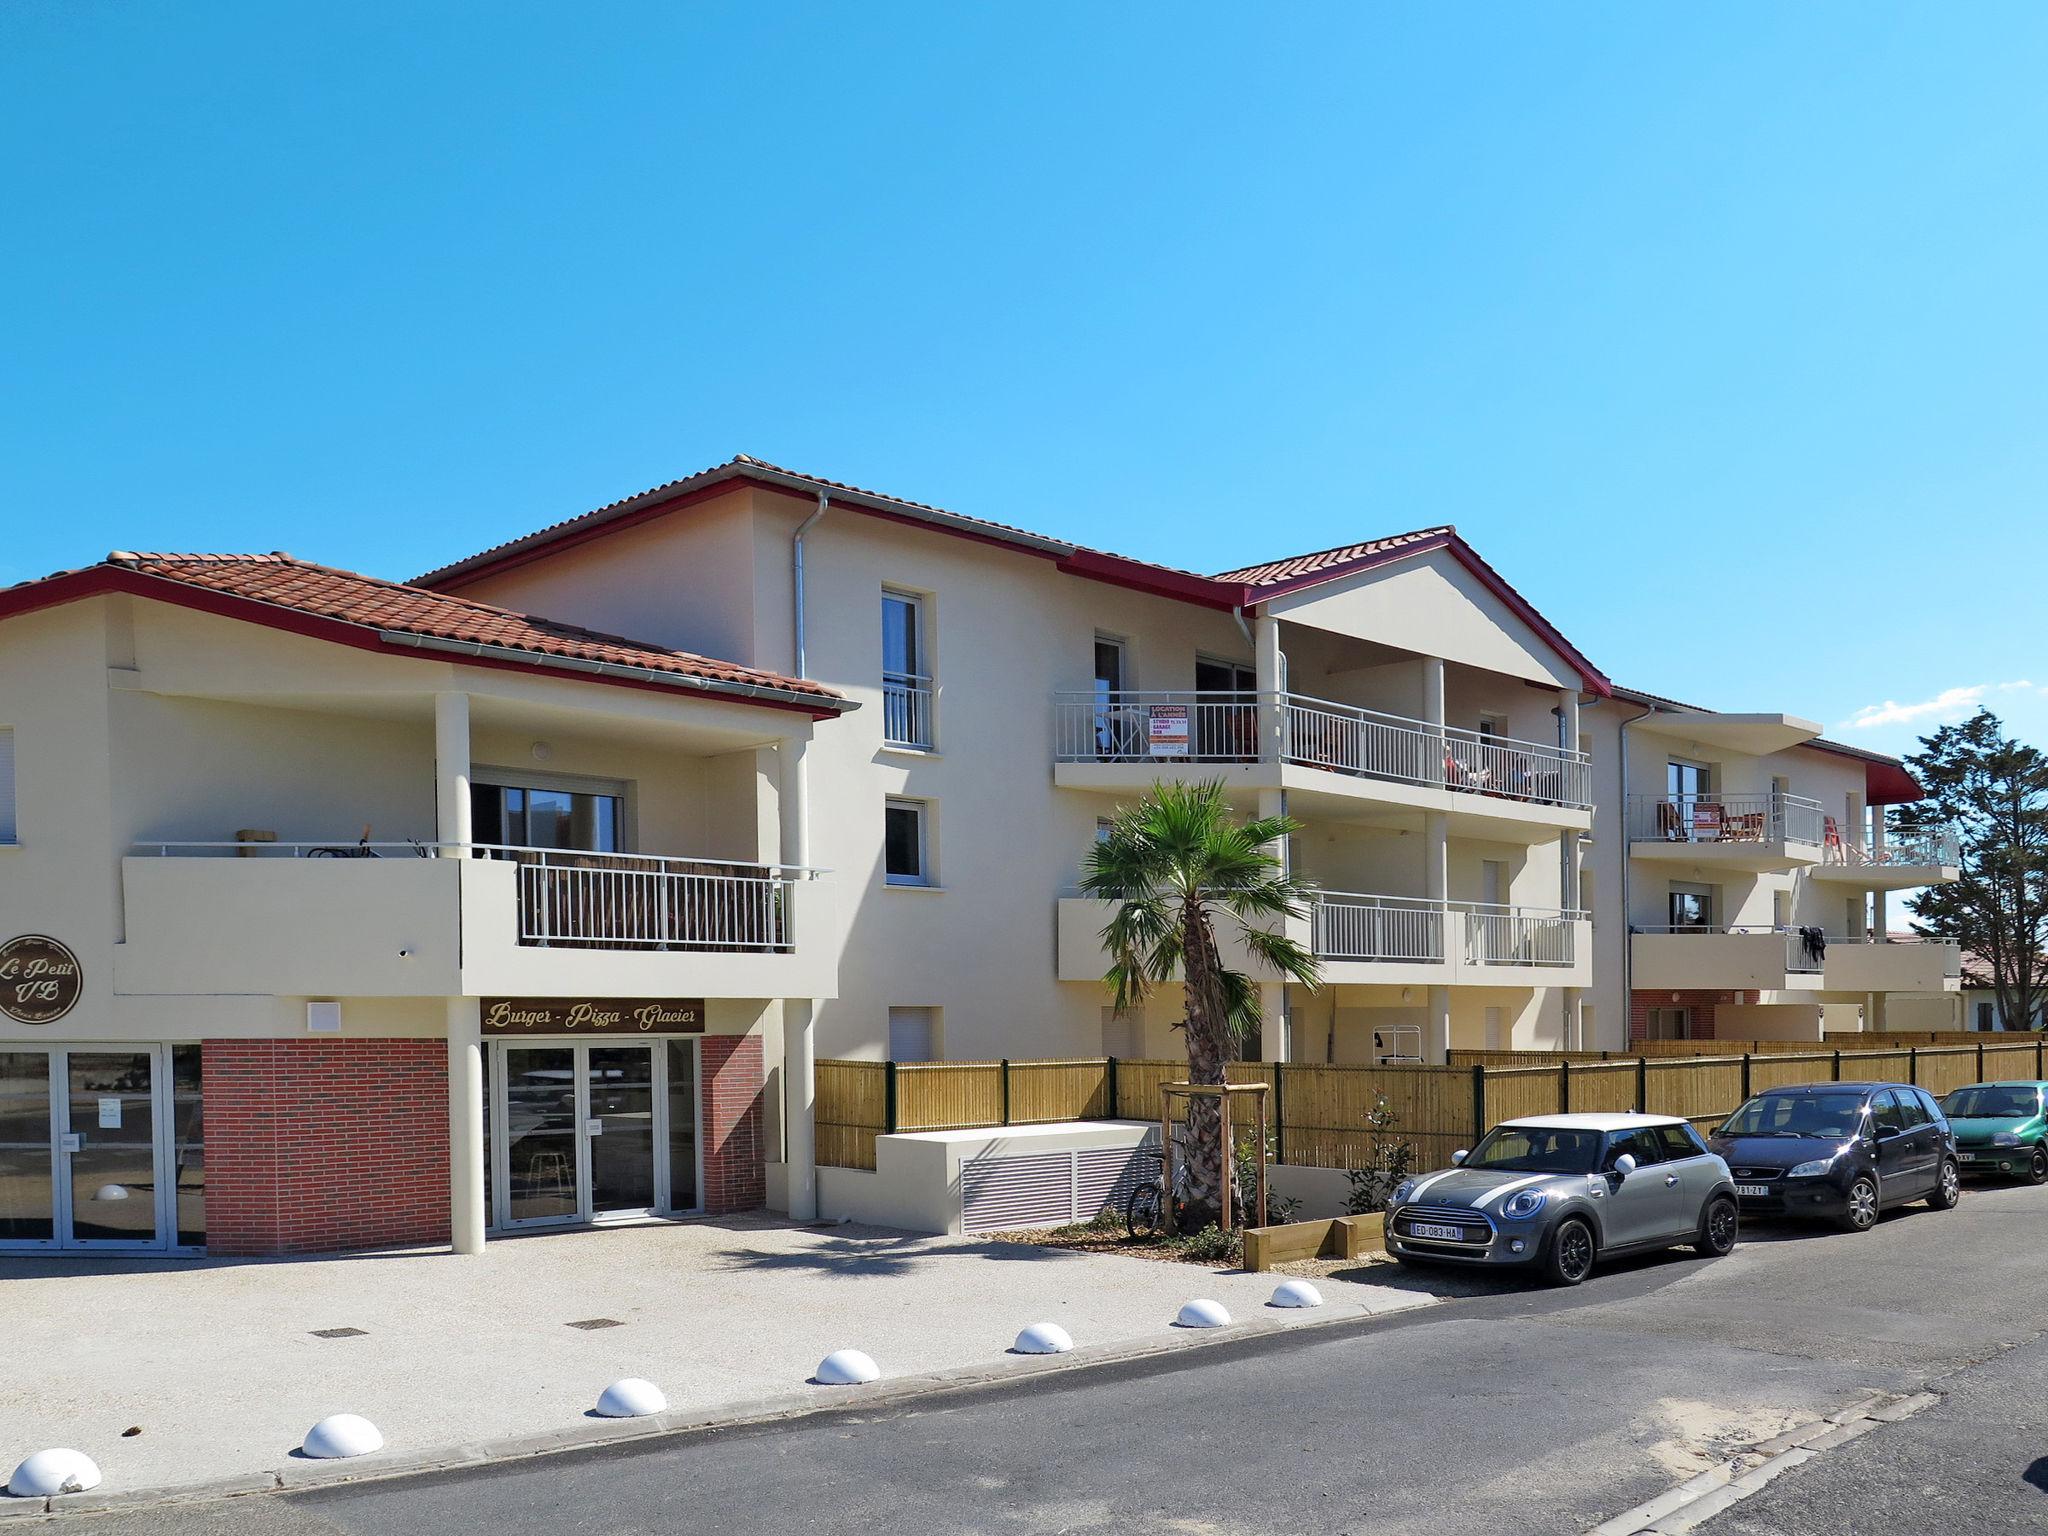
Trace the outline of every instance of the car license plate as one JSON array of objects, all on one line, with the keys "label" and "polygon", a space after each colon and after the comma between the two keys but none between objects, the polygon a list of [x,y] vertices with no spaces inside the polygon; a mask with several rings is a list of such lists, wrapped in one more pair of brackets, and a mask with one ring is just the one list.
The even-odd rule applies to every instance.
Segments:
[{"label": "car license plate", "polygon": [[1736,1184],[1735,1189],[1738,1196],[1760,1197],[1769,1195],[1769,1186],[1762,1184]]},{"label": "car license plate", "polygon": [[1462,1241],[1464,1237],[1464,1229],[1457,1226],[1415,1222],[1410,1224],[1409,1233],[1411,1237],[1427,1240]]}]

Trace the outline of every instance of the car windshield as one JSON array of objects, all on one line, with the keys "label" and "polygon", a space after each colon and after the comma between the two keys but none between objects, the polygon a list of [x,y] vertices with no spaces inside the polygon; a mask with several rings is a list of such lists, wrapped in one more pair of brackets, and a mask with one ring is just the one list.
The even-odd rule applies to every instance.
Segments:
[{"label": "car windshield", "polygon": [[1942,1100],[1943,1113],[1950,1118],[2031,1118],[2040,1112],[2040,1090],[2033,1087],[1994,1085],[1978,1085],[1955,1090]]},{"label": "car windshield", "polygon": [[1488,1134],[1469,1155],[1462,1166],[1497,1171],[1560,1173],[1592,1173],[1601,1147],[1602,1136],[1596,1131],[1566,1128],[1500,1126]]},{"label": "car windshield", "polygon": [[1838,1139],[1853,1135],[1861,1125],[1865,1102],[1861,1093],[1839,1092],[1815,1092],[1811,1093],[1768,1093],[1749,1099],[1722,1125],[1720,1134],[1731,1136],[1775,1136]]}]

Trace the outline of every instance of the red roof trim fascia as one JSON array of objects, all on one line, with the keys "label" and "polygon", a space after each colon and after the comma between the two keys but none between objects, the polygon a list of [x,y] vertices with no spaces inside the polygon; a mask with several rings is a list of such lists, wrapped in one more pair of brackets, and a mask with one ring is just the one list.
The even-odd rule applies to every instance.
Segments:
[{"label": "red roof trim fascia", "polygon": [[1381,551],[1276,584],[1250,589],[1252,600],[1259,603],[1350,576],[1362,571],[1445,548],[1473,575],[1535,631],[1547,645],[1578,672],[1588,691],[1603,699],[1612,695],[1613,683],[1458,535],[1448,533]]},{"label": "red roof trim fascia", "polygon": [[1903,764],[1883,760],[1822,740],[1814,740],[1799,744],[1804,748],[1861,762],[1865,765],[1866,803],[1873,806],[1909,803],[1924,798],[1927,792]]},{"label": "red roof trim fascia", "polygon": [[673,697],[704,694],[730,703],[805,713],[815,722],[835,718],[839,711],[813,708],[797,702],[751,697],[728,691],[715,680],[705,680],[702,689],[683,682],[670,686],[647,679],[583,672],[572,667],[420,649],[384,641],[376,629],[352,622],[299,612],[255,599],[189,586],[171,579],[116,567],[97,566],[33,582],[0,594],[0,620],[100,595],[126,594],[390,656],[528,674],[537,673],[578,681],[632,688]]},{"label": "red roof trim fascia", "polygon": [[1058,569],[1064,573],[1224,611],[1245,607],[1254,599],[1254,592],[1240,583],[1228,583],[1092,550],[1080,550],[1058,561]]}]

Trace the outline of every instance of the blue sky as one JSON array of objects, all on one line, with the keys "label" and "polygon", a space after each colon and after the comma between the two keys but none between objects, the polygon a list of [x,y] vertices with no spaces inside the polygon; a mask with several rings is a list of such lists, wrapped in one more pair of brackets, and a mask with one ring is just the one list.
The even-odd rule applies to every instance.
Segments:
[{"label": "blue sky", "polygon": [[2026,735],[2048,740],[2048,662],[2038,654],[2046,413],[2048,10],[2038,6],[876,7],[464,4],[321,7],[16,0],[0,11],[1,205],[0,580],[19,580],[125,548],[274,548],[396,577],[739,453],[1202,570],[1451,521],[1617,679],[1721,708],[1783,708],[1886,750],[1984,697]]}]

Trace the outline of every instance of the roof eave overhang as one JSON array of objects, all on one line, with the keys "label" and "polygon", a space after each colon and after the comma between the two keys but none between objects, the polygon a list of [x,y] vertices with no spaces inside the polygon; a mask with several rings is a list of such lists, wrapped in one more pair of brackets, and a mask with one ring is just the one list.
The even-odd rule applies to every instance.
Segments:
[{"label": "roof eave overhang", "polygon": [[130,595],[382,654],[565,677],[605,684],[805,713],[815,720],[832,718],[858,707],[856,701],[626,666],[391,630],[323,616],[115,566],[94,566],[0,592],[0,620],[104,595]]}]

